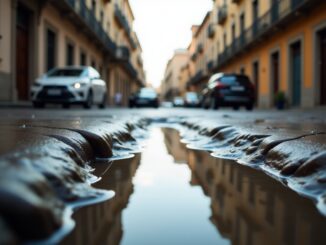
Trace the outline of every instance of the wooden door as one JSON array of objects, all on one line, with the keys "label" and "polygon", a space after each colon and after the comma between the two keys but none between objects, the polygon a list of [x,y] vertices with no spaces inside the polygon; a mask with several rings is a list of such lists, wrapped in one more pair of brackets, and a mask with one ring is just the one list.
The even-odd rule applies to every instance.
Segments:
[{"label": "wooden door", "polygon": [[257,106],[258,102],[259,86],[259,64],[257,60],[255,63],[254,61],[253,68],[253,80],[255,87],[255,103]]},{"label": "wooden door", "polygon": [[320,69],[319,67],[320,73],[320,104],[322,105],[326,105],[326,29],[319,34],[320,36]]},{"label": "wooden door", "polygon": [[28,84],[29,74],[29,11],[22,6],[18,6],[17,11],[16,39],[16,86],[17,90],[18,100],[28,100],[29,82]]},{"label": "wooden door", "polygon": [[291,53],[292,65],[291,69],[292,81],[292,105],[295,106],[300,106],[301,98],[301,49],[301,44],[302,43],[298,42],[291,46]]},{"label": "wooden door", "polygon": [[275,95],[278,91],[279,93],[279,53],[277,52],[272,55],[271,69],[272,68],[272,86],[273,95]]}]

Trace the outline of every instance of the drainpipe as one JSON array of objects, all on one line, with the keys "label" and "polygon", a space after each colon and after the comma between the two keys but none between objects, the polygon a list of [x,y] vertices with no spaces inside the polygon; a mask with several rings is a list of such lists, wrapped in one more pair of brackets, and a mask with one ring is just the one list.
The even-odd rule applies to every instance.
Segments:
[{"label": "drainpipe", "polygon": [[[1,17],[0,19],[0,49],[1,51],[1,47],[2,45],[1,46],[3,36],[2,35],[1,21]],[[1,0],[0,3],[0,10],[3,9],[2,2]],[[2,62],[1,52],[0,55],[0,66]]]},{"label": "drainpipe", "polygon": [[11,86],[10,90],[11,92],[10,97],[10,101],[13,102],[17,100],[16,81],[16,23],[17,7],[18,3],[17,0],[13,0],[11,8],[12,6],[11,13],[12,11],[11,20],[11,38],[12,42],[11,51],[11,58],[10,56],[11,62],[11,71],[12,75],[11,82]]}]

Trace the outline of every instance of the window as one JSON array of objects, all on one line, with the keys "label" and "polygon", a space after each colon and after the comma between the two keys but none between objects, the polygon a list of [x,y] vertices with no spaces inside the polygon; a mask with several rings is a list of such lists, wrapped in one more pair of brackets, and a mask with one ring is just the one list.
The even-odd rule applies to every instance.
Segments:
[{"label": "window", "polygon": [[83,69],[79,69],[70,68],[66,69],[54,69],[48,72],[47,76],[50,77],[78,77],[82,75],[84,71]]},{"label": "window", "polygon": [[95,69],[96,69],[96,63],[93,59],[91,62],[91,66]]},{"label": "window", "polygon": [[104,14],[103,10],[101,10],[100,15],[100,20],[102,27],[104,24]]},{"label": "window", "polygon": [[66,48],[66,66],[67,64],[69,66],[74,65],[74,48],[73,44],[72,44],[69,42],[68,41]]},{"label": "window", "polygon": [[56,33],[50,29],[47,29],[46,34],[46,69],[47,71],[55,67],[56,55]]},{"label": "window", "polygon": [[81,51],[80,56],[80,65],[85,66],[87,65],[87,60],[85,52]]},{"label": "window", "polygon": [[96,13],[96,0],[92,0],[92,11],[95,15]]}]

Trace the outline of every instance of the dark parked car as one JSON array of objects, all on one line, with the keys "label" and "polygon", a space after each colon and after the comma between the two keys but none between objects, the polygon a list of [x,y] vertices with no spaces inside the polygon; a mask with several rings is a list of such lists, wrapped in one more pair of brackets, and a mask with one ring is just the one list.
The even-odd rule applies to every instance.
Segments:
[{"label": "dark parked car", "polygon": [[230,106],[237,110],[241,106],[245,106],[247,110],[252,110],[254,105],[255,99],[255,90],[254,86],[250,81],[248,77],[244,75],[230,74],[224,74],[214,79],[210,79],[206,87],[202,92],[202,107],[207,108],[217,109],[223,106]]},{"label": "dark parked car", "polygon": [[158,96],[154,89],[150,88],[143,88],[129,98],[129,106],[130,108],[135,107],[152,107],[157,108],[159,107],[159,103]]}]

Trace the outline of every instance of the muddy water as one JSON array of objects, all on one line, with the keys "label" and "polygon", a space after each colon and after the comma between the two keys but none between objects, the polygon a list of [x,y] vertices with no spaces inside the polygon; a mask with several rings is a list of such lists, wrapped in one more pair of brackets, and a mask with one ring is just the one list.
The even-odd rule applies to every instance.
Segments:
[{"label": "muddy water", "polygon": [[96,167],[96,175],[101,176],[103,181],[98,182],[96,187],[116,191],[116,196],[106,202],[80,209],[74,215],[77,224],[74,231],[61,244],[206,244],[318,244],[326,244],[326,219],[320,215],[311,201],[300,196],[261,172],[228,160],[223,160],[211,157],[207,152],[189,150],[181,143],[178,132],[174,130],[154,128],[144,152],[130,160],[117,161],[110,165],[98,163]]}]

